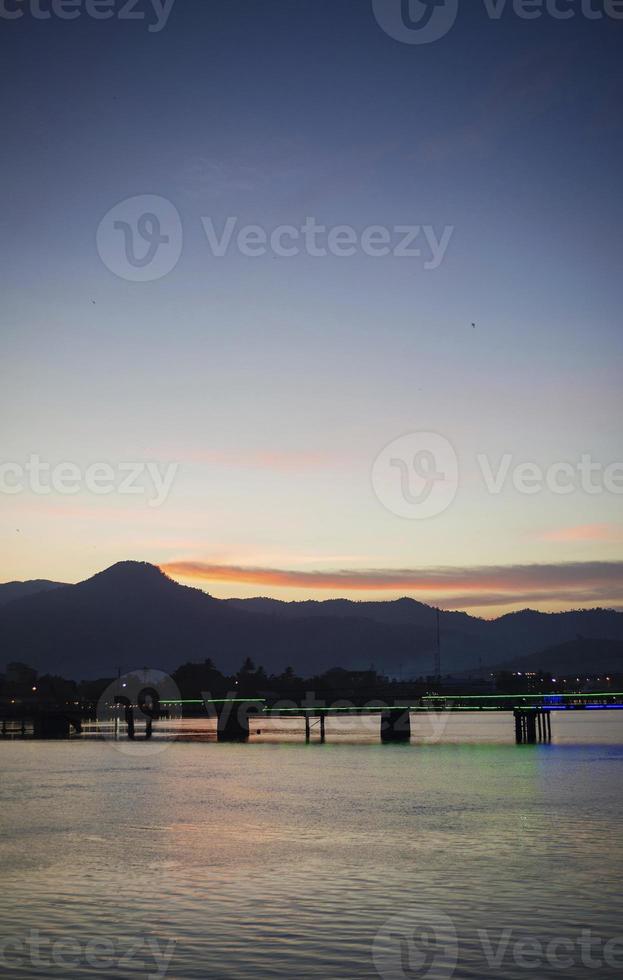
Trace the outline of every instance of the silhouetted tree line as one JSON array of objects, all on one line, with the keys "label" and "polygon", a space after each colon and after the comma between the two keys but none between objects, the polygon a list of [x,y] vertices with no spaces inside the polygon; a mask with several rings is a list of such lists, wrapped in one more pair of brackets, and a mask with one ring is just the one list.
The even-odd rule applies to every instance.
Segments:
[{"label": "silhouetted tree line", "polygon": [[[334,668],[324,673],[306,678],[297,675],[291,665],[280,673],[267,673],[263,666],[255,664],[248,656],[235,674],[222,673],[209,658],[200,663],[191,662],[181,665],[171,675],[183,699],[199,699],[206,693],[215,698],[229,696],[298,700],[311,691],[317,697],[329,701],[344,697],[365,701],[384,696],[399,697],[407,692],[413,696],[431,689],[432,681],[421,678],[409,682],[393,680],[379,673],[373,668],[363,671]],[[36,671],[24,664],[11,664],[6,675],[0,675],[0,698],[17,698],[35,701],[78,702],[85,704],[94,704],[115,678],[106,677],[95,680],[78,682],[58,676],[46,675],[38,677]]]},{"label": "silhouetted tree line", "polygon": [[9,665],[5,674],[0,674],[0,698],[8,700],[13,699],[64,703],[68,702],[91,703],[95,704],[113,678],[103,678],[94,680],[77,682],[58,675],[45,674],[38,676],[37,671],[24,664],[16,663]]},{"label": "silhouetted tree line", "polygon": [[234,694],[240,697],[265,697],[269,699],[284,699],[299,700],[308,692],[313,692],[316,697],[334,700],[341,696],[366,701],[380,696],[387,691],[398,697],[403,693],[423,694],[430,689],[430,681],[423,678],[406,682],[393,680],[377,672],[373,667],[365,671],[334,668],[321,674],[305,678],[296,674],[290,665],[283,672],[268,674],[262,665],[257,665],[247,656],[236,675],[223,675],[209,658],[202,663],[188,663],[181,666],[171,675],[184,698],[198,698],[202,692],[209,692],[214,698]]},{"label": "silhouetted tree line", "polygon": [[[443,678],[419,677],[408,681],[393,679],[377,672],[373,666],[366,670],[353,670],[336,667],[321,674],[305,678],[297,675],[291,665],[279,674],[268,674],[262,665],[256,665],[248,656],[235,674],[223,674],[209,658],[201,662],[188,662],[177,668],[171,675],[183,699],[198,699],[207,694],[214,698],[230,696],[299,701],[311,693],[316,698],[331,703],[342,698],[364,704],[376,698],[387,700],[403,697],[419,697],[428,693],[459,694],[489,689],[505,693],[557,693],[589,689],[620,690],[623,678],[621,674],[554,677],[548,671],[522,672],[499,671],[494,678],[463,680],[447,676]],[[36,671],[24,663],[9,664],[5,675],[0,675],[0,700],[15,699],[46,702],[75,703],[94,706],[107,687],[115,680],[111,677],[79,682],[50,674],[38,676]]]}]

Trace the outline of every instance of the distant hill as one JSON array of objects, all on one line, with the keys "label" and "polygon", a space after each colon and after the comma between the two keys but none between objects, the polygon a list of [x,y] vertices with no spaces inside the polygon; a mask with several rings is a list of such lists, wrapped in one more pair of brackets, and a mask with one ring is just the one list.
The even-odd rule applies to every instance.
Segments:
[{"label": "distant hill", "polygon": [[5,583],[0,583],[0,607],[16,599],[61,587],[62,583],[46,580],[30,580],[28,581],[17,581]]},{"label": "distant hill", "polygon": [[536,671],[550,672],[556,676],[580,676],[584,673],[598,674],[603,673],[623,673],[623,641],[579,637],[573,640],[547,648],[536,653],[516,658],[508,663],[494,666],[490,670],[509,669],[525,672]]},{"label": "distant hill", "polygon": [[[389,624],[409,624],[427,629],[436,628],[436,609],[426,604],[407,597],[395,600],[381,601],[355,601],[343,599],[311,600],[285,602],[270,598],[258,597],[258,598],[222,600],[230,606],[245,611],[291,619],[329,618],[370,619]],[[462,612],[443,611],[442,615],[445,625],[456,630],[464,629],[470,631],[483,621]]]},{"label": "distant hill", "polygon": [[[442,671],[472,670],[490,663],[507,662],[545,648],[569,641],[580,635],[623,640],[623,613],[602,609],[582,610],[557,613],[544,613],[529,609],[505,615],[494,620],[484,620],[462,612],[442,611],[440,615],[442,660]],[[352,601],[341,599],[318,601],[286,602],[268,598],[223,600],[229,605],[243,611],[251,611],[276,618],[297,621],[319,618],[366,619],[398,627],[409,626],[420,633],[425,646],[420,650],[430,658],[424,673],[431,673],[430,661],[436,644],[436,609],[410,598],[382,602]]]},{"label": "distant hill", "polygon": [[[32,594],[17,595],[0,608],[0,669],[12,660],[23,661],[44,672],[49,671],[77,679],[116,674],[118,667],[123,671],[144,666],[170,671],[182,663],[210,657],[223,672],[234,673],[248,655],[268,672],[281,672],[288,664],[306,677],[337,666],[366,670],[373,664],[378,671],[401,676],[430,675],[433,671],[436,636],[436,610],[409,598],[386,602],[354,602],[342,599],[293,603],[269,599],[218,600],[199,590],[176,583],[151,564],[130,561],[119,563],[74,586],[48,583],[48,589],[32,586]],[[473,669],[489,663],[504,664],[582,635],[623,642],[623,613],[601,609],[548,615],[528,610],[488,622],[460,612],[441,612],[442,673]]]}]

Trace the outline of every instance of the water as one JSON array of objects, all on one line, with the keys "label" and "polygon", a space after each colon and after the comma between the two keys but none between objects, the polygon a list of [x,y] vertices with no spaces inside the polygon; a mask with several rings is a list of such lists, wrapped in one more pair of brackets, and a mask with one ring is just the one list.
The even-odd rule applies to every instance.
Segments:
[{"label": "water", "polygon": [[265,731],[246,745],[217,744],[205,738],[205,724],[185,722],[187,733],[203,731],[203,739],[114,743],[94,736],[68,742],[5,741],[1,743],[0,856],[2,871],[1,936],[15,945],[0,948],[0,974],[13,977],[327,978],[458,978],[622,976],[623,951],[620,896],[623,867],[623,711],[553,717],[554,745],[515,747],[509,716],[453,717],[434,743],[421,726],[414,745],[380,745],[362,718],[329,723],[325,746],[303,744],[292,719],[285,734]]}]

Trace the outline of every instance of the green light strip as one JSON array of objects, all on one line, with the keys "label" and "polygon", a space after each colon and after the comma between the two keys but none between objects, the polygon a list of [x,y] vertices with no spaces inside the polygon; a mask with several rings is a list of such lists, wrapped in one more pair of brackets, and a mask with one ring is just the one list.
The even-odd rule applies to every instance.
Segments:
[{"label": "green light strip", "polygon": [[249,703],[254,702],[265,703],[265,699],[261,698],[236,698],[234,699],[171,699],[160,703],[166,704],[187,704],[230,703]]},{"label": "green light strip", "polygon": [[222,699],[207,699],[201,703],[265,703],[266,698],[224,698]]},{"label": "green light strip", "polygon": [[[265,708],[264,713],[271,714],[294,713],[300,715],[307,713],[322,714],[326,715],[338,712],[346,712],[356,714],[389,711],[403,711],[429,713],[435,710],[431,707],[413,706],[391,706],[380,708],[372,707],[334,708]],[[454,705],[448,708],[449,711],[506,711],[511,709],[500,706],[468,706]],[[521,708],[539,708],[548,706],[525,704]]]},{"label": "green light strip", "polygon": [[393,710],[392,711],[407,711],[428,710],[419,706],[372,706],[368,707],[364,706],[359,707],[354,706],[350,707],[337,707],[333,708],[329,707],[304,708],[300,707],[292,708],[264,708],[264,712],[271,713],[271,712],[278,713],[293,712],[299,714],[307,712],[319,713],[340,712],[345,712],[358,713],[364,711],[368,712]]},{"label": "green light strip", "polygon": [[160,703],[166,705],[179,704],[204,704],[203,699],[169,699]]},{"label": "green light strip", "polygon": [[[600,698],[623,697],[623,692],[599,692],[595,693],[576,693],[554,694],[533,693],[529,694],[494,694],[472,695],[425,695],[420,699],[424,702],[438,702],[474,700],[498,700],[511,699],[515,701],[531,701],[544,698],[559,698],[593,700]],[[421,705],[409,705],[395,706],[382,706],[359,707],[277,708],[264,707],[263,712],[295,712],[300,714],[304,712],[347,712],[399,710],[420,711],[430,709]],[[266,698],[223,698],[221,699],[172,699],[160,702],[167,705],[190,704],[266,703]],[[484,705],[483,710],[488,708]]]}]

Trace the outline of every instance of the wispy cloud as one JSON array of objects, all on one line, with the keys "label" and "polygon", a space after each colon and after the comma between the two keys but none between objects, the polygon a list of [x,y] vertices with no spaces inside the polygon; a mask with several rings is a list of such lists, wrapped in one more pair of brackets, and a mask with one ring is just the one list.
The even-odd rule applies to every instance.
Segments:
[{"label": "wispy cloud", "polygon": [[334,453],[323,450],[307,449],[278,449],[268,446],[257,448],[208,448],[188,446],[159,445],[152,448],[153,459],[171,459],[181,464],[191,464],[222,469],[268,471],[294,473],[335,468],[349,463],[352,458],[346,453]]},{"label": "wispy cloud", "polygon": [[186,454],[188,459],[193,462],[238,469],[270,470],[284,472],[297,472],[305,470],[316,469],[335,464],[336,458],[322,452],[308,451],[286,451],[265,449],[267,450],[232,451],[220,450],[191,450]]},{"label": "wispy cloud", "polygon": [[623,526],[614,524],[598,523],[566,527],[544,532],[539,535],[541,540],[556,542],[567,542],[590,541],[616,542],[623,541]]},{"label": "wispy cloud", "polygon": [[225,582],[275,587],[289,587],[331,591],[369,591],[414,592],[451,597],[451,605],[499,605],[517,601],[556,600],[589,602],[602,600],[623,601],[623,562],[583,562],[502,566],[479,566],[458,568],[329,570],[317,571],[291,570],[263,567],[216,564],[198,561],[178,561],[164,564],[160,567],[170,576],[209,582]]},{"label": "wispy cloud", "polygon": [[575,70],[574,49],[547,44],[530,48],[529,53],[523,53],[512,59],[491,63],[487,93],[483,100],[481,91],[459,125],[433,130],[418,144],[417,152],[412,157],[436,164],[455,159],[478,159],[492,154],[498,149],[505,126],[512,120],[526,122],[548,113],[570,98],[568,82]]},{"label": "wispy cloud", "polygon": [[479,592],[454,595],[436,600],[435,605],[447,610],[481,609],[488,607],[502,606],[515,608],[519,607],[526,608],[530,606],[545,607],[549,609],[568,607],[572,603],[575,607],[598,606],[605,606],[609,608],[617,608],[616,603],[621,601],[623,594],[623,588],[618,588],[615,592],[612,587],[597,588],[584,589],[563,589],[559,590],[510,593],[497,593]]}]

